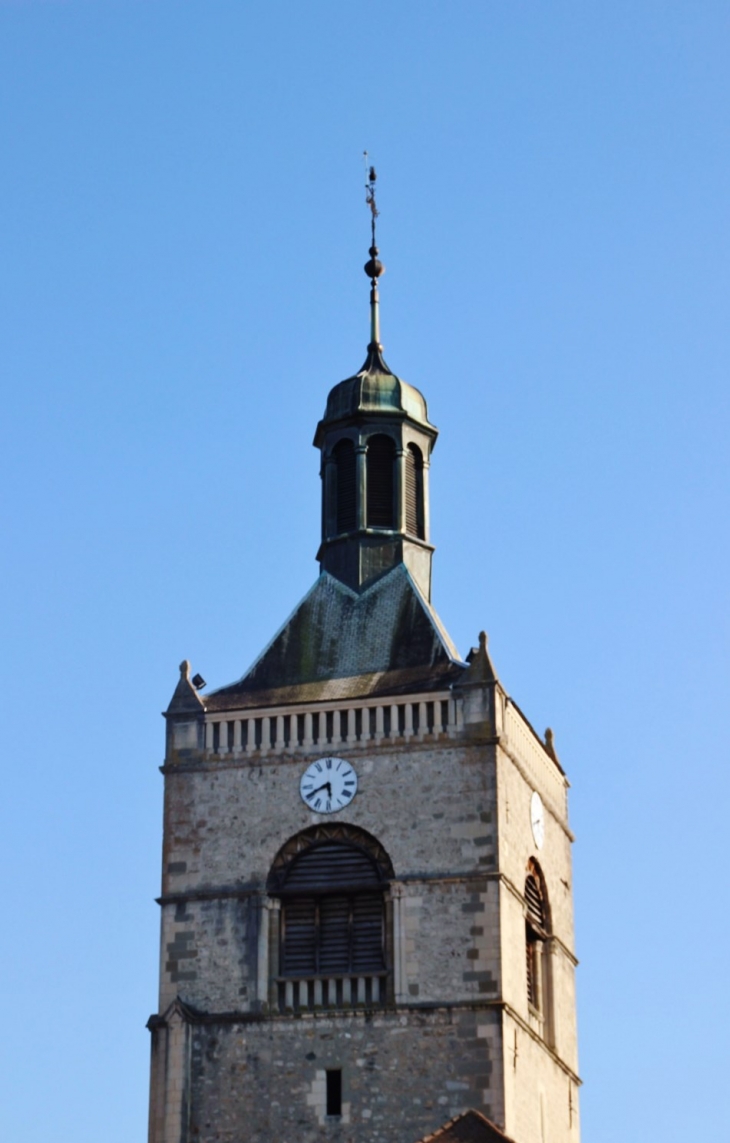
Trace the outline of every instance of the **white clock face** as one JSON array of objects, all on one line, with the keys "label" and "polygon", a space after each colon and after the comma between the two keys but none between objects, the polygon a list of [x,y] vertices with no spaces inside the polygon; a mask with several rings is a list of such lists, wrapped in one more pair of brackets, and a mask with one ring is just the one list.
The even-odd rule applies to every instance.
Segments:
[{"label": "white clock face", "polygon": [[327,757],[310,763],[300,780],[300,792],[302,799],[310,810],[320,813],[333,813],[349,805],[357,792],[357,776],[350,763],[338,757]]},{"label": "white clock face", "polygon": [[532,794],[530,806],[531,825],[534,841],[537,848],[539,849],[543,846],[545,831],[545,821],[543,804],[539,794],[536,791]]}]

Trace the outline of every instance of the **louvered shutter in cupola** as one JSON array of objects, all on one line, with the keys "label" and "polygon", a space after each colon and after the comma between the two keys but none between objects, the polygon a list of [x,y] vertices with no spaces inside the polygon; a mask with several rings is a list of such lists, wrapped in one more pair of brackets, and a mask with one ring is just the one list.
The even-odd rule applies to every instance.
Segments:
[{"label": "louvered shutter in cupola", "polygon": [[356,463],[354,446],[351,440],[342,440],[335,447],[333,451],[336,468],[336,526],[338,534],[355,531],[357,518],[356,511]]},{"label": "louvered shutter in cupola", "polygon": [[421,539],[424,539],[423,498],[423,459],[420,450],[411,443],[406,451],[406,532]]},{"label": "louvered shutter in cupola", "polygon": [[394,495],[395,444],[391,438],[382,434],[378,434],[369,438],[367,448],[367,527],[382,527],[391,528],[395,527]]}]

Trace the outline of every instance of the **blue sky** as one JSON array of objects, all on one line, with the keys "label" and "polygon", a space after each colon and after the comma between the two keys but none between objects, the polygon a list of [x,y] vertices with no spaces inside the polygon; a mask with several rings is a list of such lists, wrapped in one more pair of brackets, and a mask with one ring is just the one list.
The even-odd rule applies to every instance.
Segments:
[{"label": "blue sky", "polygon": [[310,443],[329,388],[361,365],[368,334],[363,148],[379,170],[383,340],[389,365],[424,391],[441,434],[431,468],[435,606],[464,654],[484,626],[501,680],[540,731],[549,724],[572,784],[584,1141],[723,1139],[728,1040],[726,861],[728,804],[728,336],[730,8],[707,0],[615,0],[611,4],[493,0],[245,3],[241,0],[0,0],[0,332],[5,707],[0,842],[5,884],[0,973],[6,1030],[0,1049],[1,1135],[25,1143],[125,1143],[145,1137],[149,1045],[144,1023],[156,1004],[163,710],[184,656],[215,686],[239,677],[315,578],[319,519],[318,458]]}]

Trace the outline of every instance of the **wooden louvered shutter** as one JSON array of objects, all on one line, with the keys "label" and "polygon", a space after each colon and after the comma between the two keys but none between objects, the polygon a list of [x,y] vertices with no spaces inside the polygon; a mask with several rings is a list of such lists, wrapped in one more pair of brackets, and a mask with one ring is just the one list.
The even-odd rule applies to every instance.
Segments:
[{"label": "wooden louvered shutter", "polygon": [[346,974],[350,968],[350,902],[346,896],[322,897],[319,903],[319,972],[323,974]]},{"label": "wooden louvered shutter", "polygon": [[288,896],[291,892],[318,893],[349,889],[380,886],[380,879],[376,866],[368,854],[355,846],[335,841],[328,841],[312,847],[293,860],[284,880],[283,891]]},{"label": "wooden louvered shutter", "polygon": [[336,502],[337,532],[341,533],[355,530],[357,521],[356,506],[356,462],[354,446],[350,440],[342,440],[335,446],[334,453],[336,464],[337,479],[336,484]]},{"label": "wooden louvered shutter", "polygon": [[541,931],[545,930],[545,921],[542,894],[538,882],[534,875],[530,874],[526,879],[525,888],[525,897],[527,905],[528,919]]},{"label": "wooden louvered shutter", "polygon": [[283,918],[284,925],[283,940],[283,972],[287,975],[304,976],[316,973],[316,902],[314,898],[296,898],[286,903]]},{"label": "wooden louvered shutter", "polygon": [[282,973],[291,976],[325,975],[330,976],[383,971],[384,967],[384,904],[382,884],[377,867],[370,856],[356,846],[336,841],[326,841],[305,851],[293,860],[285,876],[283,887]]},{"label": "wooden louvered shutter", "polygon": [[527,910],[527,917],[525,927],[527,990],[528,1001],[535,1009],[539,1008],[541,1003],[540,984],[538,978],[540,958],[539,943],[544,937],[546,926],[546,919],[542,889],[538,876],[532,872],[526,877],[524,893]]},{"label": "wooden louvered shutter", "polygon": [[535,935],[528,924],[526,927],[526,958],[527,992],[528,1002],[536,1008],[539,1001],[537,985],[537,943]]},{"label": "wooden louvered shutter", "polygon": [[382,894],[360,894],[353,899],[352,910],[352,937],[351,970],[359,973],[376,972],[384,969],[383,926],[384,905]]},{"label": "wooden louvered shutter", "polygon": [[393,440],[389,437],[379,434],[369,438],[367,452],[367,526],[394,528],[394,474],[395,446]]},{"label": "wooden louvered shutter", "polygon": [[406,531],[410,534],[422,539],[424,538],[423,487],[423,461],[421,453],[417,446],[410,444],[406,452],[406,478],[405,482],[406,500]]}]

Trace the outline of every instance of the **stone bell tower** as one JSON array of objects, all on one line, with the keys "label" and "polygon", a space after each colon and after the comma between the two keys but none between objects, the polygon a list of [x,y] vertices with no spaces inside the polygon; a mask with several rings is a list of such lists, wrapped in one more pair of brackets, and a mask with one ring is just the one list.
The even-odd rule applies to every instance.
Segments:
[{"label": "stone bell tower", "polygon": [[549,732],[541,739],[498,680],[484,635],[462,661],[431,605],[428,474],[436,434],[422,394],[389,371],[379,339],[373,171],[373,241],[366,270],[371,280],[371,337],[363,369],[331,391],[314,439],[322,459],[321,575],[242,679],[207,695],[185,661],[167,713],[159,1008],[149,1022],[152,1037],[150,1143],[415,1143],[419,1140],[534,1143],[579,1143],[571,864],[566,781]]}]

